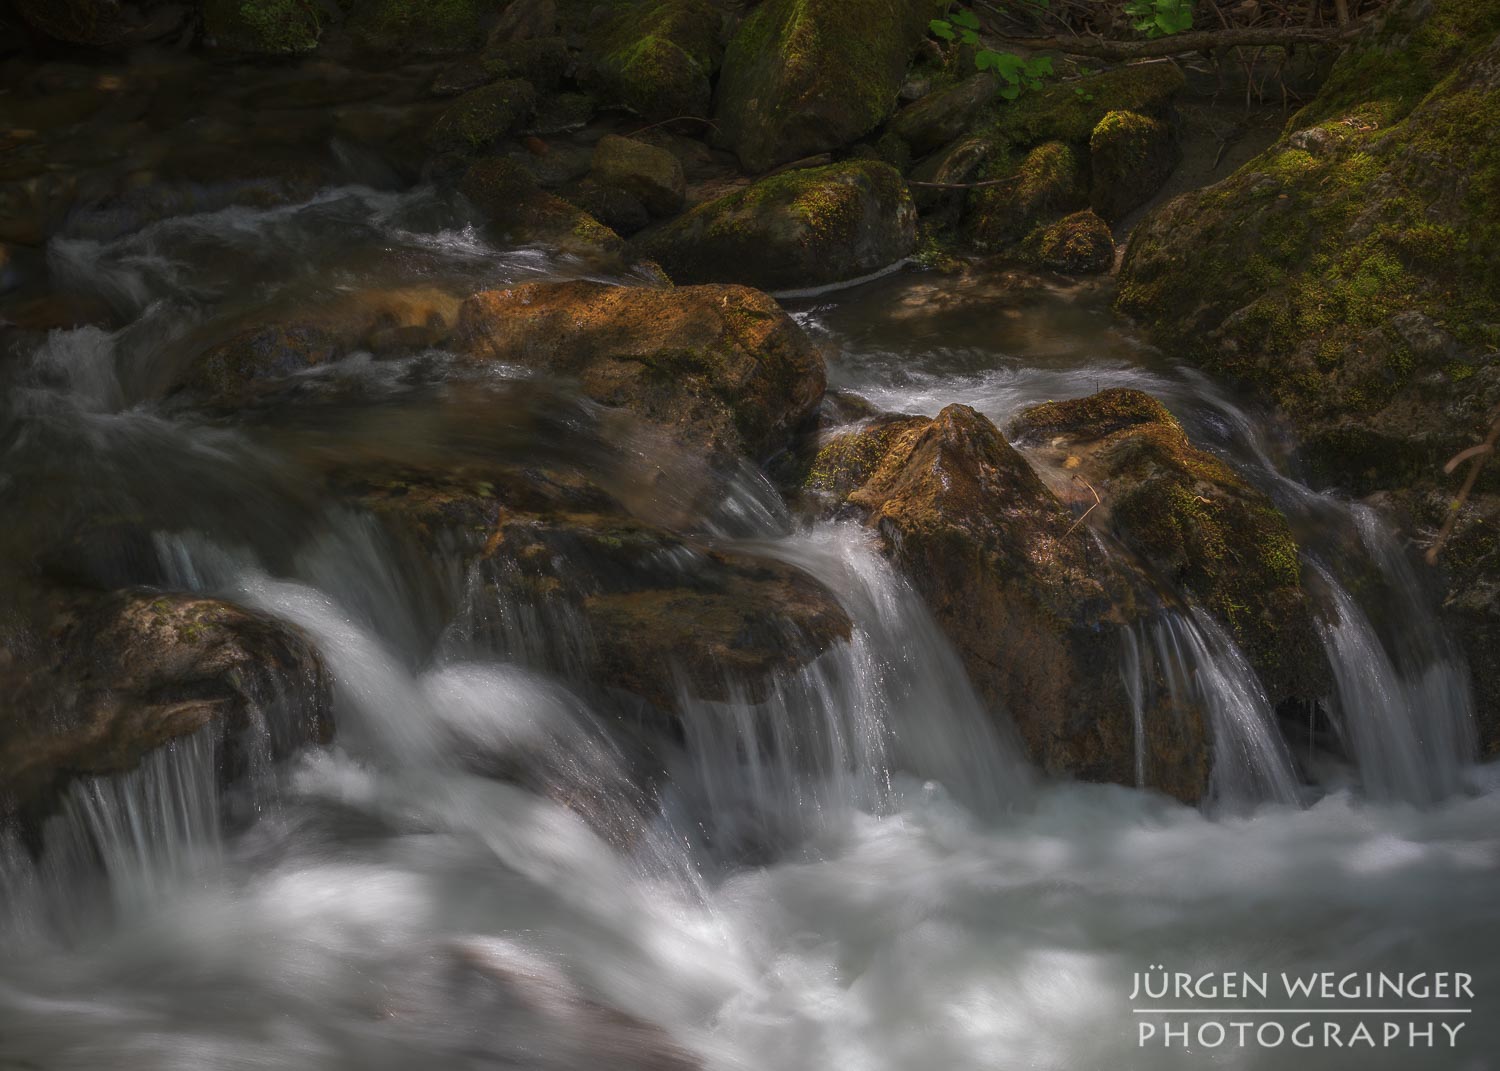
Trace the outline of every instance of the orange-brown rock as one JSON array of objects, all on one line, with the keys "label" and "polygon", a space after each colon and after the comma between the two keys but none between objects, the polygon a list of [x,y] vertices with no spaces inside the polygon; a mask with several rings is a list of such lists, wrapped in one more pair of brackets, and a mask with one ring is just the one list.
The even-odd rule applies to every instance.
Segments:
[{"label": "orange-brown rock", "polygon": [[762,460],[785,447],[793,431],[810,419],[824,390],[825,374],[821,356],[803,332],[770,296],[741,286],[707,286],[655,289],[580,282],[532,283],[473,295],[459,310],[458,347],[473,359],[517,365],[576,380],[585,394],[601,404],[626,408],[643,419],[668,429],[678,443],[723,460],[741,453]]}]

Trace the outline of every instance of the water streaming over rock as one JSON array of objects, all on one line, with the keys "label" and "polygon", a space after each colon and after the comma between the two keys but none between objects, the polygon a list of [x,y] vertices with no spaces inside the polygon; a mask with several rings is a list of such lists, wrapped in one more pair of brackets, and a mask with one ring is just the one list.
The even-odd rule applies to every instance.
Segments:
[{"label": "water streaming over rock", "polygon": [[[1026,403],[1122,383],[1147,386],[1259,481],[1284,484],[1283,508],[1302,515],[1328,598],[1321,631],[1338,686],[1329,702],[1361,785],[1325,793],[1303,782],[1256,676],[1222,627],[1180,600],[1120,638],[1120,672],[1135,714],[1135,780],[1146,782],[1145,710],[1201,708],[1213,733],[1213,806],[1201,812],[1135,789],[1047,782],[1028,772],[1002,712],[985,710],[932,617],[862,529],[849,523],[795,524],[759,473],[738,473],[653,569],[693,571],[698,543],[797,567],[829,591],[851,624],[848,638],[757,683],[726,677],[712,699],[684,677],[673,702],[680,733],[640,744],[642,711],[590,678],[597,652],[585,617],[530,592],[503,555],[475,562],[457,547],[408,547],[365,511],[318,501],[301,459],[348,434],[351,454],[411,434],[423,450],[447,442],[426,410],[440,355],[389,365],[353,354],[334,372],[386,404],[379,427],[359,437],[337,407],[321,411],[316,429],[222,426],[159,404],[165,376],[152,357],[190,327],[302,287],[444,277],[469,286],[584,270],[537,253],[493,250],[439,199],[354,190],[272,212],[239,209],[162,223],[127,239],[68,238],[52,254],[77,283],[137,317],[130,327],[54,334],[31,358],[8,402],[6,496],[45,476],[82,503],[149,517],[149,539],[84,559],[98,581],[218,594],[296,625],[313,638],[333,677],[337,742],[264,776],[275,805],[224,810],[209,737],[182,739],[126,773],[72,782],[36,843],[0,838],[0,1066],[62,1068],[375,1068],[446,1067],[812,1069],[1203,1067],[1203,1053],[1137,1049],[1128,998],[1131,973],[1166,960],[1177,970],[1469,969],[1481,991],[1500,986],[1495,879],[1500,798],[1492,768],[1472,769],[1472,719],[1462,671],[1405,556],[1369,513],[1333,504],[1274,471],[1253,421],[1068,293],[1039,298],[1004,323],[978,316],[955,326],[952,350],[886,317],[888,280],[830,297],[802,317],[839,344],[831,378],[897,410],[974,400],[999,420]],[[1410,1067],[1410,1053],[1319,1050],[1298,1067]],[[1500,1051],[1500,1027],[1472,1020],[1466,1053]],[[1281,1068],[1285,1053],[1243,1049],[1222,1066]],[[1385,592],[1371,603],[1341,576],[1364,563]],[[658,514],[677,516],[703,495],[667,485]]]}]

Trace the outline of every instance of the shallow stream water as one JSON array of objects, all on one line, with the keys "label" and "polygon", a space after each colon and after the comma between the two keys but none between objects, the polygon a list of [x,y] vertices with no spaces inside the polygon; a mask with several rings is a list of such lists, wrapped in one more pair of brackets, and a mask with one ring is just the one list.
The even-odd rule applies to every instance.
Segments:
[{"label": "shallow stream water", "polygon": [[[744,551],[797,564],[831,589],[854,624],[852,637],[757,700],[686,701],[686,740],[655,805],[641,807],[622,755],[567,666],[568,622],[508,617],[454,561],[412,561],[362,515],[317,499],[313,472],[350,457],[557,457],[629,480],[662,459],[624,456],[596,431],[597,409],[518,372],[459,379],[438,352],[389,362],[358,355],[309,376],[299,402],[225,420],[193,414],[162,393],[193,346],[241,314],[356,288],[420,282],[460,289],[590,272],[539,251],[489,248],[462,211],[430,195],[334,190],[303,206],[172,219],[116,241],[56,239],[52,267],[111,304],[124,327],[55,332],[9,362],[0,495],[13,523],[0,548],[31,554],[80,518],[122,512],[149,518],[151,544],[90,562],[112,581],[212,592],[291,620],[312,635],[336,679],[337,744],[261,776],[242,799],[218,800],[203,742],[181,741],[127,776],[75,784],[37,859],[16,840],[0,843],[0,1068],[483,1068],[948,1069],[1495,1068],[1500,1022],[1482,1013],[1500,991],[1500,773],[1475,764],[1464,672],[1404,551],[1368,511],[1299,484],[1268,421],[1142,342],[1109,311],[1106,291],[1006,276],[899,273],[860,287],[787,300],[796,318],[829,348],[830,382],[889,410],[931,414],[952,401],[969,403],[1002,425],[1027,404],[1123,385],[1146,389],[1288,511],[1330,607],[1322,632],[1339,681],[1329,704],[1347,761],[1299,750],[1223,631],[1186,605],[1120,642],[1123,675],[1154,659],[1213,712],[1218,806],[1197,809],[1127,787],[1048,782],[1028,769],[1008,729],[987,716],[929,613],[856,525],[794,522],[762,475],[747,472],[697,524]],[[1319,1033],[1316,1047],[1143,1043],[1135,976],[1161,965],[1174,972],[1466,971],[1477,995],[1456,1042],[1347,1048]],[[535,772],[543,793],[483,776],[455,756],[475,748]],[[1353,598],[1343,575],[1372,568],[1382,581]],[[573,791],[610,813],[584,815],[556,801]],[[1404,1002],[1422,1028],[1447,1001]]]}]

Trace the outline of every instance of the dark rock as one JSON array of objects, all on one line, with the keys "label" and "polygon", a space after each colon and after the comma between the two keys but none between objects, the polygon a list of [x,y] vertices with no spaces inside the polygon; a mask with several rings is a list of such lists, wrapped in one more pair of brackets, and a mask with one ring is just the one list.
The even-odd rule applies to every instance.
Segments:
[{"label": "dark rock", "polygon": [[459,187],[464,196],[483,213],[491,230],[504,240],[550,244],[568,251],[598,256],[619,253],[623,248],[623,239],[582,209],[555,195],[538,188],[534,178],[520,165],[511,160],[491,158],[477,162],[464,174]]},{"label": "dark rock", "polygon": [[589,178],[566,186],[561,192],[562,196],[619,234],[629,237],[644,228],[651,222],[651,215],[637,198],[619,187],[601,185]]},{"label": "dark rock", "polygon": [[995,252],[1022,238],[1038,226],[1087,204],[1087,177],[1084,163],[1078,152],[1062,141],[1049,141],[1031,150],[1019,161],[1004,157],[993,159],[982,173],[983,179],[1010,179],[1005,184],[973,190],[970,195],[966,219],[970,240],[982,252]]},{"label": "dark rock", "polygon": [[1095,212],[1110,222],[1117,223],[1133,209],[1145,203],[1165,182],[1180,158],[1180,151],[1168,123],[1130,112],[1111,111],[1095,127],[1090,139],[1091,204]]},{"label": "dark rock", "polygon": [[653,216],[664,217],[680,212],[685,198],[685,180],[682,165],[671,152],[653,145],[627,138],[610,135],[600,139],[593,152],[591,177],[599,185],[623,190],[645,206]]},{"label": "dark rock", "polygon": [[623,104],[644,118],[657,121],[683,117],[707,117],[711,96],[710,79],[718,67],[722,52],[718,37],[722,17],[708,0],[645,0],[641,4],[624,7],[591,35],[590,52],[597,57],[592,80],[604,98]]},{"label": "dark rock", "polygon": [[7,696],[7,714],[0,726],[0,813],[45,813],[55,795],[73,778],[129,771],[151,750],[204,730],[213,735],[221,778],[245,774],[246,758],[254,748],[280,759],[307,745],[326,742],[332,732],[331,682],[313,645],[294,627],[218,600],[193,595],[131,591],[107,593],[50,591],[40,598],[39,625],[0,635],[0,685]]},{"label": "dark rock", "polygon": [[892,112],[912,52],[921,40],[935,9],[916,0],[871,0],[857,5],[837,0],[767,0],[743,22],[728,48],[719,84],[715,114],[720,136],[751,173],[850,144],[871,131]]},{"label": "dark rock", "polygon": [[202,17],[204,32],[216,47],[224,50],[256,54],[290,54],[311,51],[317,47],[322,31],[320,7],[309,0],[205,0]]},{"label": "dark rock", "polygon": [[930,94],[900,110],[889,123],[889,129],[908,143],[916,156],[923,156],[964,135],[984,108],[994,101],[999,85],[999,76],[986,72],[973,76],[947,89]]},{"label": "dark rock", "polygon": [[641,255],[657,260],[677,282],[740,282],[768,289],[806,287],[858,277],[883,268],[910,254],[916,245],[915,211],[905,184],[892,167],[871,161],[848,161],[840,164],[786,172],[699,206],[637,240]]},{"label": "dark rock", "polygon": [[520,128],[535,111],[535,92],[529,83],[518,80],[506,80],[469,91],[461,96],[438,116],[429,137],[429,144],[435,151],[474,155],[479,153]]}]

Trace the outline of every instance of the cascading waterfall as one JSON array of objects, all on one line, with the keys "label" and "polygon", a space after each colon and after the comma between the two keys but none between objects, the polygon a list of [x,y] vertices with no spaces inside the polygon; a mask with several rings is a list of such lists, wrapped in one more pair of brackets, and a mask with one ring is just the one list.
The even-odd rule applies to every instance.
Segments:
[{"label": "cascading waterfall", "polygon": [[[536,599],[500,559],[465,567],[460,553],[402,546],[370,514],[317,504],[317,484],[280,485],[277,429],[225,429],[154,404],[155,342],[240,301],[267,299],[349,269],[349,243],[368,242],[383,272],[409,254],[428,272],[478,285],[578,271],[536,251],[496,252],[431,197],[333,191],[302,207],[209,213],[114,242],[74,237],[53,247],[74,285],[143,315],[132,328],[57,333],[7,403],[24,419],[15,441],[125,513],[152,487],[170,502],[137,578],[133,557],[109,581],[217,594],[292,622],[312,637],[334,678],[335,744],[273,771],[255,791],[277,803],[242,815],[218,793],[212,737],[181,739],[128,773],[74,782],[34,844],[0,835],[0,1066],[147,1071],[205,1068],[408,1071],[410,1067],[758,1071],[1123,1067],[1135,1071],[1202,1071],[1206,1054],[1137,1050],[1128,997],[1131,974],[1170,955],[1177,970],[1470,969],[1482,993],[1500,987],[1494,888],[1500,797],[1493,769],[1468,769],[1474,731],[1463,671],[1404,552],[1374,519],[1287,482],[1287,497],[1319,505],[1342,541],[1353,531],[1396,609],[1383,609],[1328,556],[1324,635],[1338,688],[1330,703],[1358,770],[1359,793],[1301,785],[1262,688],[1230,636],[1200,609],[1174,609],[1121,634],[1120,671],[1135,717],[1135,780],[1150,783],[1144,721],[1162,707],[1203,711],[1214,739],[1213,805],[1201,811],[1125,787],[1048,782],[1029,772],[1000,715],[984,709],[930,613],[857,524],[794,526],[764,478],[746,472],[684,537],[795,565],[828,588],[853,624],[850,639],[753,687],[730,678],[716,701],[682,688],[675,702],[684,737],[648,777],[618,731],[618,710],[591,688],[586,618]],[[1122,382],[1173,395],[1173,405],[1223,409],[1196,378],[1142,365],[1140,344],[1103,314],[1081,328],[1070,298],[1059,298],[1009,328],[1047,357],[1036,373],[985,348],[995,317],[975,319],[972,350],[868,362],[907,378],[869,393],[893,410],[975,399],[993,412]],[[1310,1071],[1413,1067],[1410,1052],[1294,1053]],[[381,399],[399,411],[405,374],[359,356],[335,374],[380,380]],[[1465,1051],[1500,1052],[1500,1026],[1474,1018]],[[1238,1052],[1226,1067],[1286,1067],[1286,1050]],[[652,566],[693,570],[687,548]],[[863,388],[854,358],[831,378]],[[857,293],[823,299],[861,312]]]},{"label": "cascading waterfall", "polygon": [[33,937],[52,932],[75,933],[87,928],[91,915],[97,915],[100,872],[115,915],[129,917],[171,898],[174,889],[190,876],[213,868],[221,853],[221,816],[213,737],[205,729],[151,751],[136,768],[119,774],[81,778],[68,786],[57,812],[44,823],[37,862],[18,845],[0,854],[0,885],[10,912],[0,931],[20,931]]},{"label": "cascading waterfall", "polygon": [[1266,801],[1293,805],[1300,800],[1299,783],[1291,755],[1276,725],[1274,712],[1258,679],[1239,648],[1219,624],[1196,606],[1185,612],[1166,610],[1151,626],[1152,645],[1164,677],[1174,711],[1194,704],[1204,710],[1212,740],[1211,796],[1217,805],[1236,809]]}]

